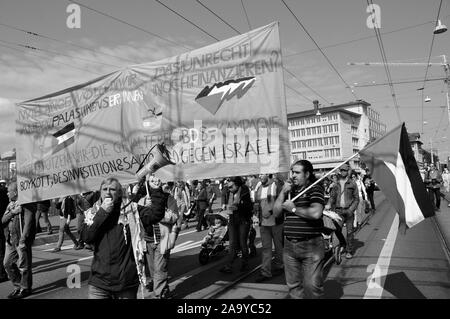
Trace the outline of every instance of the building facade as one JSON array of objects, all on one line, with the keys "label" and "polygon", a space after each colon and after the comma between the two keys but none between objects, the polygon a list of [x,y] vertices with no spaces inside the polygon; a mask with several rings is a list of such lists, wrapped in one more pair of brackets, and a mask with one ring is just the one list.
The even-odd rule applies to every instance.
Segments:
[{"label": "building facade", "polygon": [[[368,143],[384,135],[386,131],[386,125],[381,122],[379,114],[370,107],[370,104],[362,100],[334,106],[319,109],[322,115],[316,115],[316,111],[312,110],[292,113],[288,114],[288,125],[291,147],[291,160],[307,159],[312,162],[315,168],[324,171],[328,171],[363,148]],[[359,154],[351,162],[352,168],[358,170],[360,167]]]},{"label": "building facade", "polygon": [[423,160],[422,147],[423,143],[420,140],[420,134],[418,133],[411,133],[409,134],[408,135],[409,139],[414,155],[416,161],[419,167],[423,167]]}]

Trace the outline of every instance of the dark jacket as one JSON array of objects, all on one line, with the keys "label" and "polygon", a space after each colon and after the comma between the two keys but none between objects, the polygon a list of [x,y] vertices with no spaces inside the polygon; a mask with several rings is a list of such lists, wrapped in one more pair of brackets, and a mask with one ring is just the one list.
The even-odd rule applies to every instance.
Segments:
[{"label": "dark jacket", "polygon": [[[253,204],[251,200],[250,191],[248,187],[245,184],[241,186],[241,191],[239,201],[237,205],[237,210],[235,210],[231,216],[230,221],[232,223],[236,223],[250,222],[253,214]],[[227,204],[229,199],[229,198],[234,195],[229,191],[227,197]]]},{"label": "dark jacket", "polygon": [[441,185],[442,181],[442,177],[440,172],[436,169],[431,169],[427,172],[426,176],[426,180],[428,183],[428,187],[430,188],[434,188],[439,189]]},{"label": "dark jacket", "polygon": [[5,187],[0,186],[0,218],[2,217],[9,203],[9,198],[7,194],[8,192],[7,188]]},{"label": "dark jacket", "polygon": [[[36,207],[36,203],[31,203],[22,205],[22,212],[16,215],[12,215],[11,210],[9,210],[9,205],[6,211],[2,218],[2,223],[4,227],[7,226],[5,233],[7,242],[11,245],[16,246],[20,243],[21,239],[27,246],[31,246],[34,241],[36,233],[36,222],[35,217]],[[20,229],[20,225],[22,225],[22,234]],[[9,203],[12,205],[14,203]]]},{"label": "dark jacket", "polygon": [[60,214],[60,216],[62,216],[67,219],[70,215],[70,219],[73,220],[76,218],[76,205],[75,200],[71,197],[73,196],[66,196],[61,203]]},{"label": "dark jacket", "polygon": [[[359,197],[358,188],[355,182],[350,179],[348,179],[344,185],[344,197],[346,205],[345,209],[349,212],[353,213],[358,206],[359,202]],[[338,181],[333,187],[331,191],[329,204],[330,204],[331,210],[335,211],[336,207],[340,207],[340,197],[342,192],[341,187],[340,181]]]},{"label": "dark jacket", "polygon": [[197,199],[197,203],[200,210],[203,210],[207,208],[208,206],[208,194],[206,188],[203,188],[199,193]]},{"label": "dark jacket", "polygon": [[42,212],[48,212],[50,207],[51,207],[51,201],[49,200],[45,200],[37,202],[37,210],[41,211]]},{"label": "dark jacket", "polygon": [[[139,281],[133,251],[131,240],[131,234],[129,225],[124,226],[118,223],[120,212],[120,204],[116,204],[112,212],[108,214],[100,207],[95,216],[92,225],[83,224],[80,235],[83,241],[94,246],[94,258],[92,262],[89,284],[102,289],[116,292],[139,286]],[[151,209],[151,207],[138,206],[138,211],[143,223],[156,223],[164,217],[164,210]],[[127,240],[125,242],[124,231],[124,227],[126,227]]]}]

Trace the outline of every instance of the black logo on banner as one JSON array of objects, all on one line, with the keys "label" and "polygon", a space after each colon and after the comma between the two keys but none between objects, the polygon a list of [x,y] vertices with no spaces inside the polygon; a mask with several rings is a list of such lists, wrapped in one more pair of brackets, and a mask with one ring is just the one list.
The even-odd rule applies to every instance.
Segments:
[{"label": "black logo on banner", "polygon": [[239,99],[246,94],[253,85],[255,81],[255,77],[246,77],[235,80],[230,80],[223,82],[215,83],[212,87],[207,86],[198,94],[195,100],[199,104],[212,114],[215,115],[224,102],[231,100],[235,95]]}]

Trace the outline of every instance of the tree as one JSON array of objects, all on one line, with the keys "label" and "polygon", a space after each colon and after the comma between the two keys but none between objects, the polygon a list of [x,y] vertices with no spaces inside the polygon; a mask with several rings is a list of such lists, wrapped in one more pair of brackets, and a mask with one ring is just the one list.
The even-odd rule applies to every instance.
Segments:
[{"label": "tree", "polygon": [[[431,153],[424,149],[421,149],[421,153],[423,157],[423,162],[431,163]],[[435,154],[433,154],[434,162],[439,162],[439,157]]]}]

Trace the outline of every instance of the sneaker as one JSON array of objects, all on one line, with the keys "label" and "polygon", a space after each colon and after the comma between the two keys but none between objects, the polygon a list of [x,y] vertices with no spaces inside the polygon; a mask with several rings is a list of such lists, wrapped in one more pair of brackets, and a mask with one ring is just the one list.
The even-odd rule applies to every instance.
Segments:
[{"label": "sneaker", "polygon": [[223,273],[232,273],[232,268],[230,266],[226,265],[227,266],[222,267],[219,271]]},{"label": "sneaker", "polygon": [[13,290],[7,297],[9,299],[13,299],[15,295],[19,294],[19,293],[21,289],[22,288],[17,288]]},{"label": "sneaker", "polygon": [[353,256],[351,253],[347,252],[345,256],[346,259],[350,259],[354,257]]},{"label": "sneaker", "polygon": [[168,289],[164,289],[161,294],[158,299],[173,299],[175,296],[173,292],[172,292]]},{"label": "sneaker", "polygon": [[53,249],[53,252],[60,252],[61,250],[61,248],[59,247],[57,247]]},{"label": "sneaker", "polygon": [[271,277],[268,277],[260,273],[256,279],[255,278],[255,282],[260,283],[271,279]]},{"label": "sneaker", "polygon": [[10,299],[21,299],[27,297],[27,296],[31,295],[31,291],[28,289],[20,289],[19,292],[12,296]]},{"label": "sneaker", "polygon": [[84,248],[84,244],[77,244],[79,245],[74,245],[74,249],[77,250],[85,249]]}]

